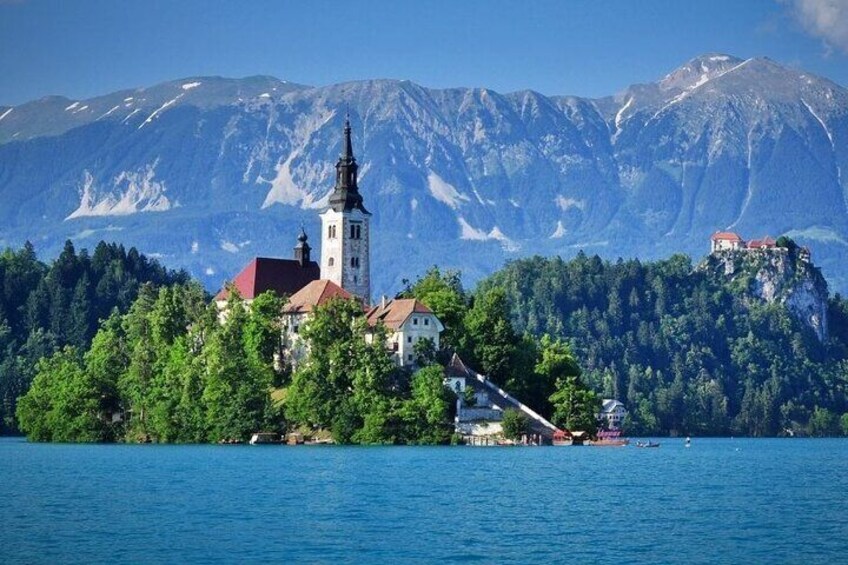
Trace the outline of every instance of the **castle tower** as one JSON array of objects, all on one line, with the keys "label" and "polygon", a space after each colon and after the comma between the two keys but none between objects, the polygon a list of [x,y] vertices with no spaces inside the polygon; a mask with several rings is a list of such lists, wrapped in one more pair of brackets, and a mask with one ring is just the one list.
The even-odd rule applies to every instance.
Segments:
[{"label": "castle tower", "polygon": [[345,119],[343,149],[336,166],[336,181],[334,190],[329,199],[329,208],[320,215],[322,222],[321,278],[330,280],[368,304],[370,300],[370,213],[365,209],[357,184],[357,164],[353,154],[349,119]]}]

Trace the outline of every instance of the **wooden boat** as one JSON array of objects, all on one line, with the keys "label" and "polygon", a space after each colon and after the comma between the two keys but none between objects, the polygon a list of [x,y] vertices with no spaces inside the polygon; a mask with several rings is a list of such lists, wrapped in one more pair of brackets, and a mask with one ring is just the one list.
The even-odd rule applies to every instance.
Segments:
[{"label": "wooden boat", "polygon": [[586,444],[589,440],[587,431],[579,431],[556,430],[553,435],[552,441],[552,445],[557,446],[581,446]]},{"label": "wooden boat", "polygon": [[569,432],[561,430],[556,430],[553,435],[552,441],[552,445],[557,446],[569,446],[573,445],[571,434]]},{"label": "wooden boat", "polygon": [[597,433],[597,438],[591,441],[590,445],[601,447],[620,447],[629,445],[629,440],[621,437],[621,430],[604,430]]}]

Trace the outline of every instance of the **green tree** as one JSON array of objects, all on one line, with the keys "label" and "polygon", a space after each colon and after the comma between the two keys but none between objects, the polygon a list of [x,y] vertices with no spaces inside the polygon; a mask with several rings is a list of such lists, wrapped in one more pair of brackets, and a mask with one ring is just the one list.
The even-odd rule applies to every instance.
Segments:
[{"label": "green tree", "polygon": [[574,431],[585,431],[591,434],[595,434],[597,430],[597,415],[600,410],[601,402],[597,394],[584,386],[578,376],[567,376],[558,379],[555,392],[551,395],[550,400],[554,407],[552,422],[558,427]]},{"label": "green tree", "polygon": [[839,419],[830,410],[820,407],[815,407],[809,421],[809,434],[816,437],[822,437],[836,435],[839,430]]},{"label": "green tree", "polygon": [[399,375],[389,352],[385,347],[386,335],[384,327],[368,328],[361,306],[354,300],[333,299],[313,310],[311,318],[303,325],[300,335],[308,345],[309,353],[294,372],[286,399],[286,417],[291,423],[330,428],[335,440],[340,443],[382,443],[399,441],[400,422],[397,410],[400,397]]},{"label": "green tree", "polygon": [[402,415],[405,431],[403,438],[406,443],[441,444],[449,442],[453,428],[450,418],[451,403],[456,400],[452,392],[444,386],[445,373],[443,367],[436,365],[430,365],[419,370],[412,376],[411,391],[411,398],[403,402]]},{"label": "green tree", "polygon": [[511,374],[513,359],[519,339],[510,322],[506,293],[502,288],[495,287],[475,297],[474,304],[465,317],[465,325],[467,332],[464,350],[471,353],[472,357],[480,367],[482,372],[498,384],[505,385]]},{"label": "green tree", "polygon": [[501,423],[503,435],[506,439],[519,440],[524,435],[528,433],[530,428],[530,421],[526,414],[521,411],[514,409],[508,409],[504,411]]},{"label": "green tree", "polygon": [[85,442],[108,441],[111,437],[110,425],[104,416],[108,408],[103,404],[109,392],[84,371],[77,352],[72,347],[67,347],[39,363],[36,376],[28,393],[20,399],[17,410],[17,416],[22,429],[32,441]]},{"label": "green tree", "polygon": [[468,309],[468,300],[462,286],[459,273],[455,271],[447,271],[443,273],[438,267],[432,267],[424,276],[419,279],[403,293],[404,297],[417,299],[430,308],[446,328],[440,337],[440,345],[443,350],[455,350],[462,344],[465,337],[464,319]]}]

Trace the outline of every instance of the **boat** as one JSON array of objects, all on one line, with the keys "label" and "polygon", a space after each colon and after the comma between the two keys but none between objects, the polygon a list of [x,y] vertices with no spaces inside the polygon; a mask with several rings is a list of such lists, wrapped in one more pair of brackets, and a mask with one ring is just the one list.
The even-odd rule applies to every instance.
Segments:
[{"label": "boat", "polygon": [[557,446],[582,446],[588,442],[588,433],[584,431],[555,430],[552,439],[552,445]]},{"label": "boat", "polygon": [[572,445],[572,439],[571,434],[566,431],[560,430],[556,430],[553,435],[552,440],[552,445],[557,446],[568,446]]},{"label": "boat", "polygon": [[640,441],[638,441],[637,440],[636,447],[641,448],[656,448],[660,447],[660,443],[651,441],[644,442]]},{"label": "boat", "polygon": [[250,445],[273,444],[278,444],[281,442],[279,434],[274,432],[259,432],[252,434],[252,435],[249,441]]},{"label": "boat", "polygon": [[621,430],[602,430],[597,433],[596,439],[592,440],[589,445],[601,447],[618,447],[627,446],[630,441],[626,438],[621,438]]}]

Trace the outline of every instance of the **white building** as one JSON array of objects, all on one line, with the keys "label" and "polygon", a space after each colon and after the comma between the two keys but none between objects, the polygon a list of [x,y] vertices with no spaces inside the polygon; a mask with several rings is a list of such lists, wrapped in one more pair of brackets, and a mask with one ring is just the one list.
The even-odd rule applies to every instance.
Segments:
[{"label": "white building", "polygon": [[716,232],[711,237],[711,253],[727,250],[737,250],[745,247],[745,242],[739,235],[733,232]]},{"label": "white building", "polygon": [[627,411],[623,403],[614,399],[603,399],[600,413],[597,415],[597,419],[603,424],[606,429],[611,430],[620,430],[626,416]]},{"label": "white building", "polygon": [[375,326],[381,323],[389,330],[388,344],[399,366],[411,366],[415,364],[415,345],[423,340],[431,340],[435,351],[439,349],[439,334],[444,330],[444,326],[430,309],[422,303],[415,299],[395,299],[386,301],[384,298],[380,304],[371,308],[367,315],[369,325]]},{"label": "white building", "polygon": [[320,279],[311,282],[295,293],[289,298],[283,310],[282,331],[282,347],[287,362],[294,367],[303,358],[307,351],[304,343],[300,337],[300,331],[303,325],[309,318],[316,307],[325,303],[333,298],[351,299],[352,295],[331,281]]}]

